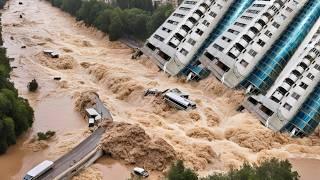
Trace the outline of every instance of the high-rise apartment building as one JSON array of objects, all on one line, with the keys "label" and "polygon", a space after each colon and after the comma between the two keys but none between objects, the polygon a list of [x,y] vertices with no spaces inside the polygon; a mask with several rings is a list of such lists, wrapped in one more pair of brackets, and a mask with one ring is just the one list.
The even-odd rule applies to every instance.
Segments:
[{"label": "high-rise apartment building", "polygon": [[295,136],[305,136],[313,132],[320,122],[320,7],[320,0],[217,0],[189,1],[185,0],[160,28],[147,40],[143,50],[160,68],[171,75],[186,75],[190,79],[200,79],[210,74],[221,80],[223,84],[231,88],[239,88],[246,89],[247,97],[243,104],[249,111],[258,114],[263,124],[276,131],[288,132]]}]

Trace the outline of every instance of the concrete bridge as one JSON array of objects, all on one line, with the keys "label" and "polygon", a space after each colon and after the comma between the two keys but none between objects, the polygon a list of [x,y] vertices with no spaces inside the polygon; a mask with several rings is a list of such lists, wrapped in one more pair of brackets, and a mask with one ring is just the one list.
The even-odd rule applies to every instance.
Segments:
[{"label": "concrete bridge", "polygon": [[[105,131],[105,127],[98,127],[93,133],[73,149],[72,150],[55,161],[54,162],[54,167],[39,177],[38,179],[45,180],[60,180],[69,179],[76,174],[82,169],[89,166],[93,163],[100,157],[103,155],[103,151],[99,145],[102,137]],[[94,107],[101,115],[103,119],[113,120],[109,111],[103,104],[97,95],[96,100],[95,98],[96,103]]]}]

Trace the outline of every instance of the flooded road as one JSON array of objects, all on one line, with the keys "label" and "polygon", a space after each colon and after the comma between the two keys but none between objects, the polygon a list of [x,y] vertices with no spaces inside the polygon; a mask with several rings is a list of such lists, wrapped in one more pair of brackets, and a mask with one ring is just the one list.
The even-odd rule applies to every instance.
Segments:
[{"label": "flooded road", "polygon": [[[25,1],[23,5],[19,5],[17,0],[11,0],[2,15],[3,37],[9,56],[15,58],[11,65],[19,67],[13,70],[11,77],[22,96],[28,99],[35,110],[36,119],[33,127],[25,138],[21,138],[16,146],[11,147],[6,155],[0,156],[0,174],[13,179],[19,179],[24,171],[44,159],[55,159],[77,144],[81,138],[85,138],[86,128],[86,122],[74,109],[73,101],[80,93],[88,91],[95,91],[109,108],[115,120],[138,124],[152,137],[159,137],[164,139],[173,146],[178,157],[184,160],[187,166],[195,169],[202,175],[218,171],[222,171],[241,166],[244,161],[257,162],[271,157],[286,158],[307,158],[320,159],[320,139],[318,133],[309,138],[299,139],[292,139],[285,135],[277,134],[262,126],[256,118],[248,113],[239,113],[234,110],[243,98],[243,93],[229,90],[224,87],[214,79],[207,79],[199,83],[186,83],[183,79],[169,78],[155,66],[145,57],[135,61],[130,59],[132,50],[118,42],[110,42],[101,32],[77,22],[67,14],[53,7],[45,1],[35,0]],[[178,88],[190,95],[191,99],[197,103],[197,109],[185,112],[168,109],[155,99],[151,97],[143,97],[143,91],[148,88],[157,88],[161,90],[169,88]],[[44,150],[24,149],[24,145],[30,137],[38,131],[45,131],[49,129],[56,130],[58,135]],[[95,170],[87,172],[98,171],[96,179],[102,176],[122,178],[128,174],[128,168],[124,165],[112,162],[99,162],[93,166]],[[34,78],[38,81],[40,87],[37,93],[32,94],[27,91],[26,84]],[[52,59],[41,52],[45,49],[51,49],[60,53],[60,58]],[[61,81],[54,81],[52,77],[61,77]],[[26,45],[27,49],[21,49],[22,45]],[[306,162],[306,166],[314,166]],[[23,18],[18,17],[24,12]],[[6,162],[12,162],[8,167]]]}]

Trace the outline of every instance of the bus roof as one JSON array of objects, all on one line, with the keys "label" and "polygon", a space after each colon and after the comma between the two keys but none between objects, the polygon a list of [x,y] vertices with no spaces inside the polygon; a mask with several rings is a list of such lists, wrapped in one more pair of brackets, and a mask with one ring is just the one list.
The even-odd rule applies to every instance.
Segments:
[{"label": "bus roof", "polygon": [[180,96],[176,93],[172,92],[169,92],[165,94],[165,96],[169,96],[168,97],[180,102],[181,103],[186,106],[188,106],[190,102],[188,101],[184,98]]},{"label": "bus roof", "polygon": [[27,175],[29,175],[33,177],[37,176],[40,173],[45,170],[49,167],[53,165],[53,162],[48,160],[45,160],[29,171],[28,171]]}]

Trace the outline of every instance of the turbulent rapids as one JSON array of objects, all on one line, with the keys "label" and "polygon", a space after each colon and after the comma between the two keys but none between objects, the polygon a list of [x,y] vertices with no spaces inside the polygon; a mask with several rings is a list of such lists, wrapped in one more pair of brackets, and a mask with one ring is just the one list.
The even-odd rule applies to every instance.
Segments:
[{"label": "turbulent rapids", "polygon": [[[4,11],[2,20],[5,45],[8,49],[8,55],[15,58],[13,64],[19,67],[12,72],[12,78],[19,90],[24,88],[30,78],[37,78],[40,88],[38,96],[30,95],[25,91],[20,92],[34,104],[46,96],[59,95],[72,96],[75,103],[75,109],[81,111],[86,103],[90,102],[90,96],[86,97],[86,92],[96,92],[110,109],[114,118],[121,125],[112,125],[109,127],[119,135],[106,134],[102,143],[107,151],[116,154],[116,158],[140,165],[145,165],[151,169],[162,170],[174,159],[183,159],[187,166],[196,170],[203,175],[216,171],[223,171],[241,166],[244,161],[257,162],[270,157],[288,158],[303,157],[320,159],[320,136],[316,133],[307,138],[299,139],[292,139],[288,135],[275,133],[261,125],[256,117],[248,113],[240,113],[235,110],[244,97],[243,92],[228,89],[215,79],[209,78],[198,83],[187,83],[182,79],[168,77],[143,56],[137,61],[131,60],[132,50],[118,42],[111,42],[100,32],[90,27],[86,27],[81,23],[77,22],[71,17],[43,1],[35,0],[24,1],[24,6],[18,6],[18,1],[14,0],[9,2],[10,8]],[[165,89],[170,88],[178,88],[190,95],[191,100],[197,103],[197,109],[188,111],[178,111],[168,106],[156,97],[143,97],[143,91],[149,88]],[[47,58],[40,53],[45,49],[53,49],[59,51],[62,56],[56,59]],[[127,144],[126,148],[143,152],[144,158],[137,158],[128,152],[121,152],[122,143]],[[63,77],[61,82],[56,82],[51,79],[55,76]],[[23,11],[25,15],[23,19],[18,19],[18,13]],[[59,153],[63,149],[71,149],[64,147],[54,149]],[[143,145],[138,143],[141,138],[147,142]],[[121,133],[122,128],[129,129],[129,132]],[[130,138],[128,143],[121,140],[125,137]],[[22,44],[26,45],[27,49],[20,49]],[[91,173],[95,169],[89,169],[84,172]],[[111,142],[115,142],[114,147],[108,146]],[[56,138],[57,144],[62,139]],[[82,130],[81,137],[86,133]],[[82,102],[85,97],[88,102]],[[138,134],[132,137],[130,133]],[[12,35],[14,40],[9,39]],[[156,156],[157,159],[149,158]],[[157,160],[158,164],[153,161]]]}]

